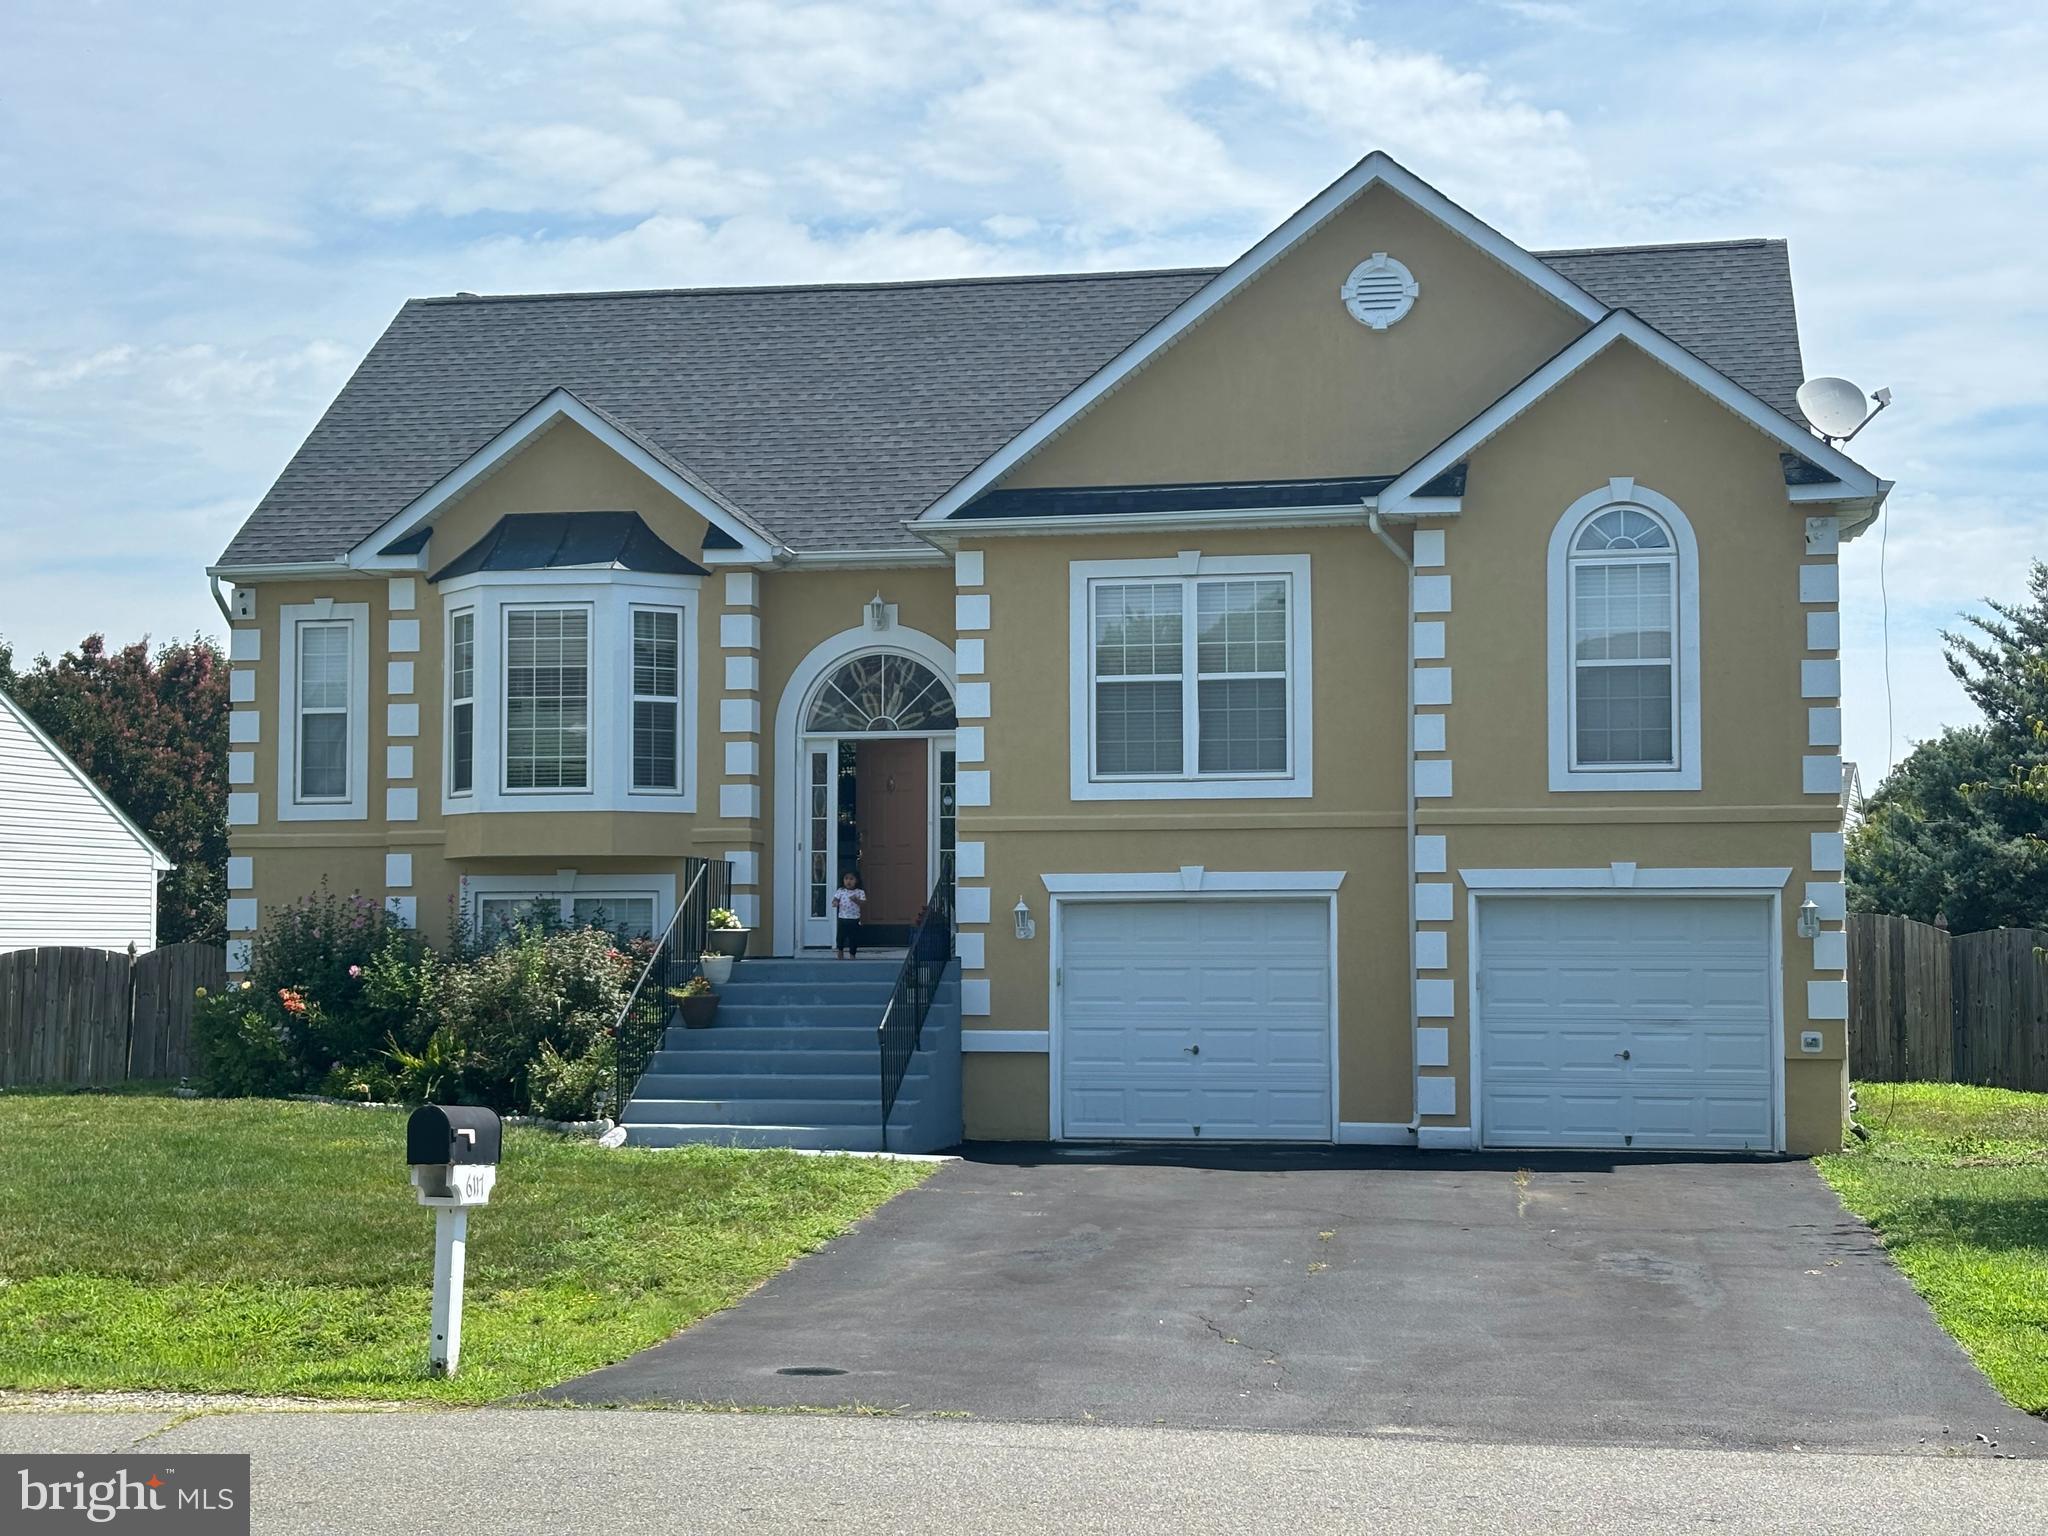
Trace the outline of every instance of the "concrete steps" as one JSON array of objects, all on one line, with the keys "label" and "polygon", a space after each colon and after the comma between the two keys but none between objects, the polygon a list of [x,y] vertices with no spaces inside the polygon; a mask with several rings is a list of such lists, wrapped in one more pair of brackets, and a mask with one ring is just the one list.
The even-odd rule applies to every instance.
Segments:
[{"label": "concrete steps", "polygon": [[[669,1026],[620,1117],[629,1146],[661,1147],[694,1144],[839,1150],[881,1149],[879,1028],[902,964],[901,956],[876,960],[787,959],[742,960],[723,989],[714,1024],[703,1029]],[[923,1043],[904,1078],[890,1117],[890,1149],[936,1151],[959,1141],[959,1011],[957,971],[948,971],[926,1021]]]}]

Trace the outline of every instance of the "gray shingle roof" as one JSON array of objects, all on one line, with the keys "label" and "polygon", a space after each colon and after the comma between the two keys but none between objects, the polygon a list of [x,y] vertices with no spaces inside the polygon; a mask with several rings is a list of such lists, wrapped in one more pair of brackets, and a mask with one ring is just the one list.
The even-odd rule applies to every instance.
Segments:
[{"label": "gray shingle roof", "polygon": [[[233,566],[336,558],[445,475],[551,390],[565,387],[654,445],[794,549],[809,551],[912,546],[899,521],[914,515],[1208,280],[1215,268],[886,284],[413,300],[404,306],[231,543],[220,563]],[[1784,242],[1755,241],[1560,252],[1542,258],[1609,306],[1629,308],[1783,411],[1802,377]]]}]

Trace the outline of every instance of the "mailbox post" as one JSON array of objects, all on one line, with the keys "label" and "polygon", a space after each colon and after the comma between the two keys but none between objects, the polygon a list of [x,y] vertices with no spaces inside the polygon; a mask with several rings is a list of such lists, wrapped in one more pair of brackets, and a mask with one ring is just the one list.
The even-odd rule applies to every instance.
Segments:
[{"label": "mailbox post", "polygon": [[414,1111],[407,1124],[407,1160],[420,1204],[435,1209],[436,1231],[430,1367],[441,1375],[454,1376],[459,1359],[468,1208],[487,1203],[502,1155],[502,1127],[497,1113],[481,1107],[428,1105]]}]

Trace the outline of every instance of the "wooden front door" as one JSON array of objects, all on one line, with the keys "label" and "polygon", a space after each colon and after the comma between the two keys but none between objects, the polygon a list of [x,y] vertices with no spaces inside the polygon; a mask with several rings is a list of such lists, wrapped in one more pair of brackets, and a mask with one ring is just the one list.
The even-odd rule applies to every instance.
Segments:
[{"label": "wooden front door", "polygon": [[928,742],[922,739],[861,741],[856,748],[856,806],[860,824],[861,876],[869,898],[862,917],[868,924],[911,925],[928,892],[930,817]]}]

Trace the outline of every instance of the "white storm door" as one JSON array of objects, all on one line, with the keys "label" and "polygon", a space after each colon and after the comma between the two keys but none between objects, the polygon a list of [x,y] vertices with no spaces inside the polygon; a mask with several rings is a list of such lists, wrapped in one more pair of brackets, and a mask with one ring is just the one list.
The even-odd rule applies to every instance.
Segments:
[{"label": "white storm door", "polygon": [[1774,1018],[1770,902],[1751,898],[1643,897],[1620,898],[1486,898],[1479,903],[1481,1136],[1486,1146],[1730,1150],[1771,1150],[1775,1147]]},{"label": "white storm door", "polygon": [[1060,1136],[1071,1139],[1331,1140],[1333,1134],[1331,1068],[1331,949],[1327,901],[1171,900],[1067,903],[1060,910]]}]

